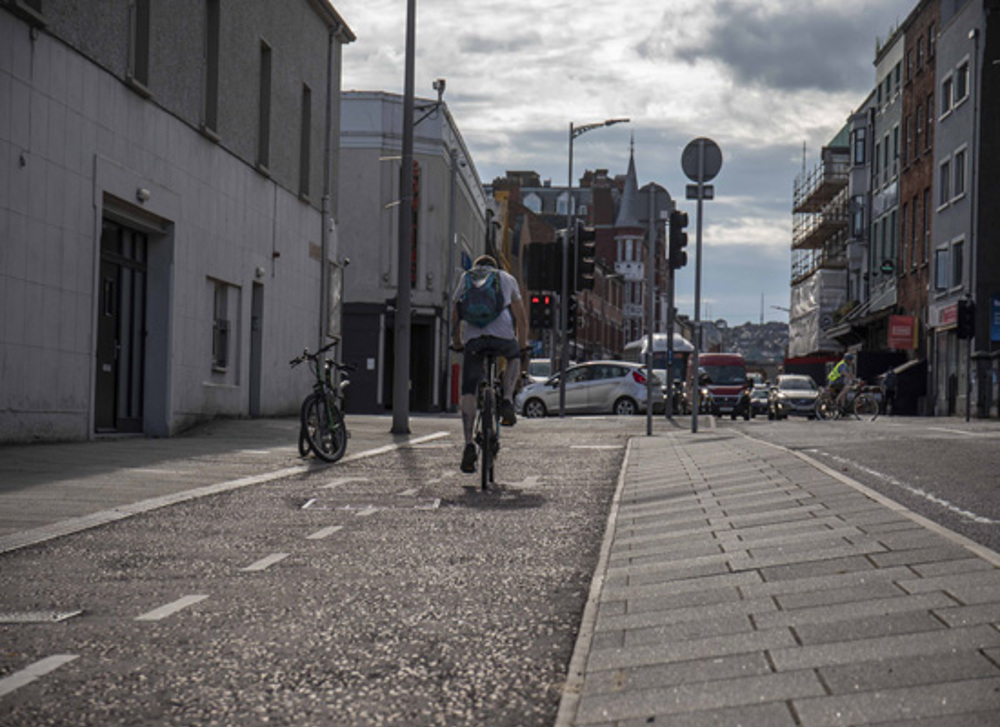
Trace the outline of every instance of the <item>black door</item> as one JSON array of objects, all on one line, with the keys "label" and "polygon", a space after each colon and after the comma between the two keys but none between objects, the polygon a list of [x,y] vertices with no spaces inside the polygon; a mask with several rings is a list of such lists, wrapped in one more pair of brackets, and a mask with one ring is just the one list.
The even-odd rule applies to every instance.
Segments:
[{"label": "black door", "polygon": [[99,296],[95,416],[95,432],[142,432],[143,404],[146,298],[146,268],[148,239],[145,234],[124,227],[105,219],[102,232]]}]

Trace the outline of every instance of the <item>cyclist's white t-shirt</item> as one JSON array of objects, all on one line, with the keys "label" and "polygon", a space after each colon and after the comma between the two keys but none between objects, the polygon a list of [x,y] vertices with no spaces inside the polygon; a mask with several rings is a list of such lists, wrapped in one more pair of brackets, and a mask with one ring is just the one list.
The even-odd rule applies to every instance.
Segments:
[{"label": "cyclist's white t-shirt", "polygon": [[[504,310],[498,317],[482,328],[464,320],[462,339],[463,344],[472,339],[484,336],[492,336],[504,339],[516,339],[513,315],[510,309],[511,302],[521,299],[519,287],[515,278],[505,271],[498,269],[500,287],[503,298]],[[457,303],[464,286],[464,272],[453,294],[453,303]]]}]

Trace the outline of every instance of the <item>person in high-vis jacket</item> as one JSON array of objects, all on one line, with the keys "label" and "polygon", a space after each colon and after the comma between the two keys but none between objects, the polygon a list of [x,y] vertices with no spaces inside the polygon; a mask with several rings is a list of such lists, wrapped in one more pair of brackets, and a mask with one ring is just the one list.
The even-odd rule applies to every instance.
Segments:
[{"label": "person in high-vis jacket", "polygon": [[847,352],[844,356],[833,368],[829,373],[827,377],[831,390],[836,393],[836,401],[839,407],[843,409],[846,397],[847,386],[855,376],[853,368],[854,356],[853,352]]}]

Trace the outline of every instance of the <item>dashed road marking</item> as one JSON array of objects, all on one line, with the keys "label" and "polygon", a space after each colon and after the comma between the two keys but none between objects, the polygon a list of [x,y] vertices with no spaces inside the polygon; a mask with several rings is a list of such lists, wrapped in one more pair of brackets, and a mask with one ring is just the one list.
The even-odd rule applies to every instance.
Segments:
[{"label": "dashed road marking", "polygon": [[207,599],[209,595],[187,595],[175,601],[148,612],[135,618],[138,621],[158,621],[163,619],[188,607]]},{"label": "dashed road marking", "polygon": [[367,517],[373,515],[380,509],[372,505],[369,505],[356,512],[356,517]]},{"label": "dashed road marking", "polygon": [[446,431],[441,431],[432,434],[417,438],[398,444],[392,444],[370,450],[353,455],[348,456],[342,459],[340,463],[346,463],[364,457],[368,457],[396,450],[402,447],[409,447],[451,435]]},{"label": "dashed road marking", "polygon": [[398,496],[409,497],[414,496],[419,492],[418,488],[410,488],[397,493]]},{"label": "dashed road marking", "polygon": [[311,506],[317,502],[316,498],[311,498],[305,502],[301,507],[301,509],[307,509],[311,507]]},{"label": "dashed road marking", "polygon": [[540,477],[535,475],[527,477],[519,483],[510,483],[506,486],[522,489],[528,489],[537,487],[541,485]]},{"label": "dashed road marking", "polygon": [[38,661],[19,671],[0,679],[0,697],[10,693],[17,689],[30,683],[58,668],[78,658],[78,655],[63,654],[47,657]]},{"label": "dashed road marking", "polygon": [[259,571],[264,570],[277,563],[289,557],[290,553],[275,553],[265,557],[240,570],[248,572]]},{"label": "dashed road marking", "polygon": [[321,486],[320,489],[333,489],[352,482],[370,482],[371,480],[365,477],[354,477],[349,476],[345,477],[340,477],[332,480],[326,484]]},{"label": "dashed road marking", "polygon": [[323,539],[341,530],[344,526],[328,526],[306,536],[306,539],[314,540]]}]

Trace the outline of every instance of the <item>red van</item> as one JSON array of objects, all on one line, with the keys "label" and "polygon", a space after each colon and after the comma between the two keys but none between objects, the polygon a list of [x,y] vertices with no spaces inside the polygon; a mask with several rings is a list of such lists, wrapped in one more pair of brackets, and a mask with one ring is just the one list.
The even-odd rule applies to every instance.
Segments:
[{"label": "red van", "polygon": [[[745,386],[747,377],[746,365],[743,355],[738,353],[700,353],[699,358],[699,368],[708,378],[707,386],[712,394],[714,414],[728,414],[734,410],[740,398],[741,393]],[[688,402],[697,401],[698,382],[693,370],[693,356],[688,361],[687,384]]]}]

